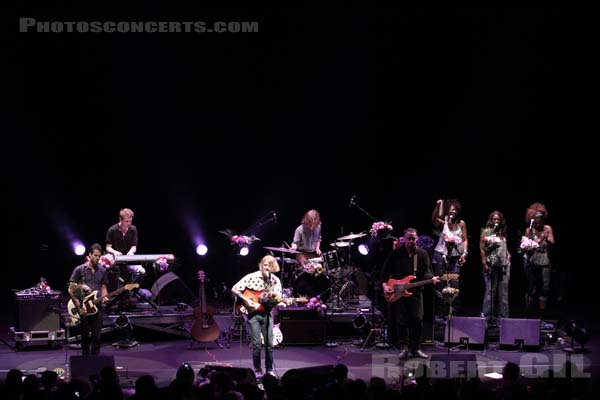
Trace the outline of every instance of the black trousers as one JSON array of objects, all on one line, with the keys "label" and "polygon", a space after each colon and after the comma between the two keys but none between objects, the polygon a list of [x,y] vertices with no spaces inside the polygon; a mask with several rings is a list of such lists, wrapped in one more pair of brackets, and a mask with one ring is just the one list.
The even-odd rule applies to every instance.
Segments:
[{"label": "black trousers", "polygon": [[101,342],[101,333],[103,322],[103,310],[99,305],[97,314],[87,316],[81,320],[81,335],[82,355],[90,354],[95,355],[99,354]]},{"label": "black trousers", "polygon": [[413,292],[413,296],[407,297],[403,297],[393,303],[389,303],[390,326],[396,327],[396,334],[397,342],[400,346],[404,346],[408,345],[410,351],[414,352],[420,349],[422,329],[423,308],[422,293]]}]

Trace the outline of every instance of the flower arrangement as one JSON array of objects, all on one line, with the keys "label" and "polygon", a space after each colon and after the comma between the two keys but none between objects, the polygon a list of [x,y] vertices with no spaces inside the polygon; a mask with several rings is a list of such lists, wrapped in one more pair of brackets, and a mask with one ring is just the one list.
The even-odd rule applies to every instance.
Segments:
[{"label": "flower arrangement", "polygon": [[419,248],[427,249],[431,249],[434,245],[435,244],[434,240],[430,237],[425,235],[420,235],[422,236],[419,236],[416,243]]},{"label": "flower arrangement", "polygon": [[241,235],[234,234],[234,231],[230,229],[225,229],[218,232],[226,235],[229,239],[232,246],[237,246],[242,247],[249,246],[255,241],[259,240],[261,239],[253,235],[249,236],[240,234]]},{"label": "flower arrangement", "polygon": [[318,297],[314,297],[310,298],[306,306],[309,309],[316,309],[319,314],[323,314],[326,312],[327,308],[326,304],[322,303],[321,300],[320,296],[316,296]]},{"label": "flower arrangement", "polygon": [[482,240],[484,250],[486,254],[490,254],[493,251],[498,248],[501,242],[501,238],[495,235],[489,235],[491,236],[486,236],[482,237],[481,242]]},{"label": "flower arrangement", "polygon": [[458,245],[462,244],[462,238],[459,236],[451,234],[446,234],[445,233],[444,238],[445,243],[450,244]]},{"label": "flower arrangement", "polygon": [[373,223],[371,228],[370,231],[372,237],[383,236],[387,233],[388,234],[393,230],[393,226],[390,224],[382,221],[378,221],[378,222]]},{"label": "flower arrangement", "polygon": [[241,247],[245,245],[246,245],[250,244],[251,240],[251,238],[245,235],[235,235],[231,237],[232,244],[235,244]]},{"label": "flower arrangement", "polygon": [[114,260],[114,255],[110,253],[109,253],[102,255],[99,261],[99,263],[107,268],[108,268],[113,264]]},{"label": "flower arrangement", "polygon": [[539,243],[536,241],[525,236],[522,236],[520,244],[520,250],[525,252],[528,251],[535,249],[539,247]]},{"label": "flower arrangement", "polygon": [[168,268],[168,262],[166,257],[162,256],[155,261],[155,264],[159,269],[162,272],[166,271]]},{"label": "flower arrangement", "polygon": [[271,292],[265,292],[260,295],[259,299],[259,303],[263,305],[264,306],[266,310],[270,310],[276,306],[281,301],[277,297],[275,293]]}]

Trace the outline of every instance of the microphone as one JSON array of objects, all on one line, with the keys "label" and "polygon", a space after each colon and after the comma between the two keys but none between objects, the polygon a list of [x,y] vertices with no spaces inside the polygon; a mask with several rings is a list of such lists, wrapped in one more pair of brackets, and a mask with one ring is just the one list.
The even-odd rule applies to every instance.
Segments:
[{"label": "microphone", "polygon": [[494,226],[494,231],[495,233],[498,229],[499,224],[497,223],[495,223]]},{"label": "microphone", "polygon": [[535,219],[533,217],[530,221],[530,228],[529,226],[530,231],[532,230]]},{"label": "microphone", "polygon": [[277,216],[276,212],[273,212],[273,217],[274,223],[277,223]]},{"label": "microphone", "polygon": [[357,195],[352,195],[350,201],[349,208],[351,208],[354,203],[356,196]]}]

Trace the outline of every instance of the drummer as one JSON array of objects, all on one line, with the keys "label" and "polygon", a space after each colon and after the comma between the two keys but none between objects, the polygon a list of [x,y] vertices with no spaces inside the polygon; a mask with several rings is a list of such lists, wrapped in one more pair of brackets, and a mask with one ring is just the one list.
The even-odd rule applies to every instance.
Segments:
[{"label": "drummer", "polygon": [[[304,214],[300,225],[295,230],[294,237],[292,242],[291,249],[299,251],[308,258],[315,258],[321,256],[322,253],[320,249],[321,239],[321,220],[319,212],[317,210],[311,209]],[[300,262],[297,257],[298,262]]]}]

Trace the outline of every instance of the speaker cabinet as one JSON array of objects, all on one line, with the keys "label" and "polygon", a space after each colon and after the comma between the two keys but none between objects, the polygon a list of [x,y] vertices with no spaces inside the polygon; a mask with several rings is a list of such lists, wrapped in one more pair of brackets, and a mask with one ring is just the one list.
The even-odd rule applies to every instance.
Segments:
[{"label": "speaker cabinet", "polygon": [[283,344],[289,345],[292,344],[324,344],[325,340],[325,326],[326,321],[322,320],[290,320],[282,319],[280,325],[280,329],[283,335]]},{"label": "speaker cabinet", "polygon": [[506,318],[499,318],[500,334],[500,346],[510,346],[521,347],[525,346],[536,347],[540,347],[540,319],[528,319]]},{"label": "speaker cabinet", "polygon": [[78,356],[70,356],[70,363],[71,377],[80,379],[86,381],[90,381],[90,376],[99,375],[101,369],[105,367],[115,367],[115,363],[114,356],[102,355],[82,355]]},{"label": "speaker cabinet", "polygon": [[477,367],[476,354],[460,353],[456,354],[433,354],[430,360],[429,367],[427,371],[427,376],[431,378],[437,379],[470,378],[474,378],[478,376]]},{"label": "speaker cabinet", "polygon": [[16,308],[17,312],[15,323],[15,330],[19,332],[46,331],[55,331],[60,329],[60,300],[59,295],[50,296],[17,296],[16,300],[17,304]]},{"label": "speaker cabinet", "polygon": [[321,365],[319,366],[308,367],[302,368],[290,369],[282,376],[282,380],[285,380],[286,375],[298,375],[302,380],[308,387],[315,388],[321,387],[328,383],[332,381],[334,377],[334,365]]},{"label": "speaker cabinet", "polygon": [[172,272],[168,272],[158,278],[151,288],[151,291],[156,301],[159,305],[174,305],[181,302],[190,305],[196,301],[196,297],[193,293],[177,275]]},{"label": "speaker cabinet", "polygon": [[446,323],[444,342],[448,343],[474,345],[484,344],[485,340],[486,323],[486,319],[482,317],[454,317]]},{"label": "speaker cabinet", "polygon": [[253,385],[257,385],[256,376],[253,370],[249,368],[239,368],[226,366],[216,365],[207,365],[201,370],[206,371],[210,371],[214,370],[216,372],[223,371],[230,375],[232,379],[238,383],[245,382]]}]

